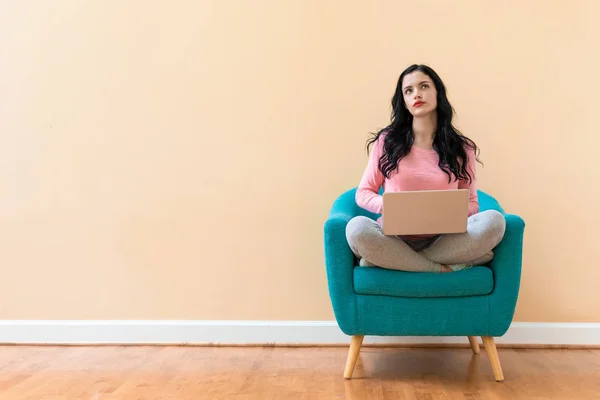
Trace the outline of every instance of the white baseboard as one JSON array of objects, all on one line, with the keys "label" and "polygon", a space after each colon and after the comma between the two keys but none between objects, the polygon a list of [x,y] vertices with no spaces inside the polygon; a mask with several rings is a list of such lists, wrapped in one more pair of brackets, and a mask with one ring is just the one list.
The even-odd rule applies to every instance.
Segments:
[{"label": "white baseboard", "polygon": [[[109,320],[105,321],[87,320],[68,321],[62,320],[35,321],[27,320],[0,320],[0,344],[174,344],[207,345],[298,345],[321,344],[327,345],[348,344],[350,339],[340,331],[335,321],[191,321],[151,320],[135,321]],[[600,346],[600,323],[538,323],[514,322],[504,336],[496,339],[497,344],[518,345]],[[466,337],[388,337],[366,336],[363,344],[468,344]]]}]

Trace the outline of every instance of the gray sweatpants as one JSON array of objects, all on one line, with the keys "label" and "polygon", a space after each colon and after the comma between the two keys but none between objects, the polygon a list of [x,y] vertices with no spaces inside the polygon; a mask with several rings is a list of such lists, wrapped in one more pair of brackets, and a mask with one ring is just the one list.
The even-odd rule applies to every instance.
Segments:
[{"label": "gray sweatpants", "polygon": [[347,240],[354,254],[362,261],[360,265],[375,265],[382,268],[408,271],[437,272],[441,271],[441,264],[446,266],[485,264],[493,259],[493,250],[502,239],[506,228],[504,216],[496,210],[487,210],[468,217],[467,232],[458,234],[450,234],[440,235],[428,240],[424,240],[417,242],[408,242],[398,237],[385,235],[377,222],[367,217],[361,216],[355,217],[348,222],[346,229]]}]

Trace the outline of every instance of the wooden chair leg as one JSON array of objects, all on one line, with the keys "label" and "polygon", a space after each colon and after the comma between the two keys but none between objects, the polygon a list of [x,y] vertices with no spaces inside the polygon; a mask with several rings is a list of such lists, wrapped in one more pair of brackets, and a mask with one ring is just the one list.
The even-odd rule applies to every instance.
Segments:
[{"label": "wooden chair leg", "polygon": [[504,380],[504,378],[499,358],[495,342],[493,337],[489,336],[482,336],[482,339],[491,364],[491,365],[496,381],[500,382]]},{"label": "wooden chair leg", "polygon": [[479,339],[475,336],[468,336],[469,341],[473,352],[475,354],[479,354],[480,352],[480,348],[478,340]]},{"label": "wooden chair leg", "polygon": [[344,379],[351,379],[358,357],[360,350],[364,337],[364,335],[356,335],[351,337],[352,338],[349,350],[346,364],[344,374]]}]

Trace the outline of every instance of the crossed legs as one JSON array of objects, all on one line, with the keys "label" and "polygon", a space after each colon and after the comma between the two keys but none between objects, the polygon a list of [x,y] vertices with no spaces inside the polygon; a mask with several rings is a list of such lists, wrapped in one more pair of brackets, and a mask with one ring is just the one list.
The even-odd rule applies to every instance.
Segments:
[{"label": "crossed legs", "polygon": [[361,265],[375,265],[383,268],[419,272],[441,272],[447,265],[454,271],[468,265],[488,263],[493,257],[493,249],[503,238],[506,226],[504,217],[500,212],[493,210],[488,210],[469,216],[466,233],[452,234],[443,235],[431,245],[420,251],[416,251],[403,240],[395,236],[386,236],[377,222],[367,217],[361,216],[354,217],[347,225],[346,230],[347,240],[354,254],[361,259]]}]

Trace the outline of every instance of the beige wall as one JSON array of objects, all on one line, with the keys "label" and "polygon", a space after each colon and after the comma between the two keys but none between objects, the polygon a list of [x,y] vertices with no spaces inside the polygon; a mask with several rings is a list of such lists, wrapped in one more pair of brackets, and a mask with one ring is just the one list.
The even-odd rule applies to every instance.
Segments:
[{"label": "beige wall", "polygon": [[509,212],[520,214],[527,221],[522,289],[515,320],[522,321],[600,321],[598,218],[598,122],[599,65],[595,43],[600,34],[596,16],[600,7],[595,1],[413,2],[311,1],[93,1],[64,0],[51,7],[48,2],[3,2],[0,9],[0,319],[210,319],[311,320],[332,319],[323,263],[323,224],[336,195],[357,184],[366,162],[364,143],[368,132],[386,125],[390,101],[399,71],[412,62],[425,62],[437,69],[448,85],[450,98],[459,115],[457,125],[480,145],[485,168],[479,170],[480,187],[496,196]]}]

